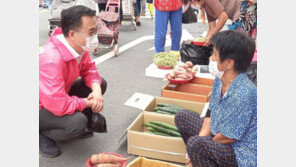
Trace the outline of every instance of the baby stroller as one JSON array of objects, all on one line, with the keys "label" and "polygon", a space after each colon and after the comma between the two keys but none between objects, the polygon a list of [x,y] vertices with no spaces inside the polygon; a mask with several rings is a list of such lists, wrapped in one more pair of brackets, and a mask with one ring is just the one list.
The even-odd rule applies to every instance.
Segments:
[{"label": "baby stroller", "polygon": [[60,27],[61,21],[61,13],[63,9],[67,9],[68,8],[76,5],[76,0],[54,0],[52,6],[52,10],[51,17],[49,19],[49,25],[47,30],[49,37],[55,28]]},{"label": "baby stroller", "polygon": [[[119,51],[118,41],[120,22],[120,12],[119,14],[120,8],[120,0],[109,0],[106,5],[106,9],[105,11],[101,11],[98,16],[98,32],[99,48],[109,48],[113,47],[113,49],[115,56],[117,56]],[[97,54],[97,50],[96,52],[93,54]]]}]

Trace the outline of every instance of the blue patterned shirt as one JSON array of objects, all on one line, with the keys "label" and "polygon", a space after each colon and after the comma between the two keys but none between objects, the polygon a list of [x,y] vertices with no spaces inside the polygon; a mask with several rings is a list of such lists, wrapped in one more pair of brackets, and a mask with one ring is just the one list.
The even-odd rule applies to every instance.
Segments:
[{"label": "blue patterned shirt", "polygon": [[210,128],[213,135],[220,133],[227,137],[231,139],[237,140],[231,145],[236,155],[236,159],[238,166],[243,167],[257,167],[257,88],[248,77],[246,73],[240,73],[234,80],[230,86],[226,94],[221,99],[221,93],[222,83],[220,79],[216,78],[214,82],[209,108],[212,111],[210,116],[211,120]]}]

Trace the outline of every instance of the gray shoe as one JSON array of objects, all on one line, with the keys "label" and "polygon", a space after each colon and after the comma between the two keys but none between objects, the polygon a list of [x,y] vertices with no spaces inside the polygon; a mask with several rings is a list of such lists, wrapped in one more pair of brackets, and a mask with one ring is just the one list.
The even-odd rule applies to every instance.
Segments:
[{"label": "gray shoe", "polygon": [[56,142],[53,140],[41,134],[39,134],[39,147],[41,155],[48,158],[52,158],[57,156],[60,155],[60,151],[58,147]]}]

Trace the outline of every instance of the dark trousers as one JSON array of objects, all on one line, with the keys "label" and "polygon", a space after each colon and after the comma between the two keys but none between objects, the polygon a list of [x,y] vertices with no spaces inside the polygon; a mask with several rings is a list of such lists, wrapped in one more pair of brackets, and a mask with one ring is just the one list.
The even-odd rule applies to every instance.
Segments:
[{"label": "dark trousers", "polygon": [[[41,108],[39,112],[39,129],[40,133],[56,141],[64,141],[78,137],[83,134],[87,127],[88,120],[86,116],[88,114],[92,113],[92,112],[91,108],[87,108],[81,112],[79,111],[75,112],[74,114],[61,116],[57,116],[53,114],[45,108]],[[80,78],[73,83],[68,95],[72,96],[74,95],[82,98],[86,98],[93,91],[85,85],[84,81]],[[107,86],[107,82],[102,78],[102,85],[101,83],[102,94],[104,94],[106,90]]]},{"label": "dark trousers", "polygon": [[134,10],[134,16],[140,16],[141,10],[141,0],[136,0],[136,3],[133,4]]},{"label": "dark trousers", "polygon": [[192,163],[193,167],[234,167],[238,166],[236,160],[236,156],[234,151],[231,146],[221,144],[212,140],[213,136],[203,137],[198,135],[201,129],[203,122],[203,118],[200,118],[198,113],[192,113],[188,111],[181,111],[176,114],[175,119],[175,123],[186,145],[187,152],[189,156]]}]

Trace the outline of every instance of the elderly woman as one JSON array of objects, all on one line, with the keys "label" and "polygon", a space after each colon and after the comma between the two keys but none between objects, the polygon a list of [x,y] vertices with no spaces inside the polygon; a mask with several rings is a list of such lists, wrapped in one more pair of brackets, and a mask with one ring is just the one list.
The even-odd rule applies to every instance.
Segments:
[{"label": "elderly woman", "polygon": [[214,82],[208,111],[204,118],[199,117],[198,113],[192,113],[188,111],[180,111],[175,117],[175,123],[185,143],[189,157],[188,163],[191,162],[194,167],[210,167],[214,166],[225,167],[242,166],[253,167],[257,167],[257,88],[247,76],[246,71],[250,64],[254,54],[255,46],[254,41],[240,32],[231,30],[227,30],[214,35],[211,41],[214,45],[214,49],[213,54],[210,58],[210,73],[216,77]]},{"label": "elderly woman", "polygon": [[194,4],[200,7],[207,15],[207,17],[209,28],[206,38],[206,46],[210,44],[210,38],[221,30],[224,26],[227,20],[229,19],[233,21],[233,23],[229,29],[240,31],[256,40],[257,30],[257,0],[194,0]]}]

